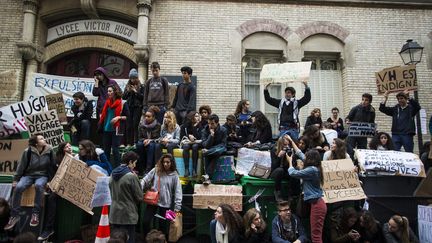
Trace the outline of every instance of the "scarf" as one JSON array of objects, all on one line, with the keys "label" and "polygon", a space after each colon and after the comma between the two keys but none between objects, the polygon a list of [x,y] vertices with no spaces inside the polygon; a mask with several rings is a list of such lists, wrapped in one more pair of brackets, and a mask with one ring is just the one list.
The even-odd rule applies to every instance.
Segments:
[{"label": "scarf", "polygon": [[228,238],[228,229],[227,225],[225,228],[219,221],[216,221],[216,231],[215,229],[216,241],[218,243],[229,243]]},{"label": "scarf", "polygon": [[293,118],[294,122],[298,123],[298,116],[299,112],[298,107],[298,102],[294,97],[290,99],[288,99],[284,97],[285,98],[282,98],[279,105],[278,116],[278,124],[280,124],[280,119],[282,111],[283,105],[289,106],[289,105],[292,101],[293,105]]},{"label": "scarf", "polygon": [[[101,113],[99,124],[103,124],[104,121],[107,114],[108,107],[109,108],[114,109],[114,116],[116,117],[121,115],[122,109],[122,101],[121,99],[117,99],[113,101],[113,99],[107,99]],[[115,127],[119,127],[120,123],[120,120],[119,120],[113,125],[114,129]]]}]

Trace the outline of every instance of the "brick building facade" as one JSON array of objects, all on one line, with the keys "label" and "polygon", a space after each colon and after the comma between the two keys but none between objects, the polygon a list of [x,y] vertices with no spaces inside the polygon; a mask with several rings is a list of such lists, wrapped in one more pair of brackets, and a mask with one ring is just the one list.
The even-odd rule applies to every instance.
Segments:
[{"label": "brick building facade", "polygon": [[[432,28],[432,3],[426,0],[408,1],[338,1],[312,0],[304,4],[288,0],[262,2],[258,1],[233,1],[118,0],[65,0],[61,1],[45,0],[5,0],[0,2],[1,24],[0,78],[2,86],[0,93],[0,106],[22,100],[32,72],[56,74],[51,66],[57,62],[84,51],[96,51],[118,55],[137,66],[142,80],[149,76],[148,63],[159,61],[162,75],[180,75],[180,67],[188,65],[193,68],[198,81],[197,96],[197,105],[209,104],[222,117],[233,112],[238,101],[243,97],[249,98],[255,109],[264,110],[274,121],[275,111],[264,104],[261,87],[256,81],[260,69],[264,63],[309,60],[314,62],[314,71],[311,77],[312,101],[302,112],[302,124],[312,108],[321,106],[325,120],[330,113],[329,107],[339,106],[343,117],[349,112],[350,108],[360,102],[362,93],[369,92],[374,95],[373,104],[377,110],[382,97],[377,96],[374,73],[384,68],[403,64],[398,53],[407,39],[413,39],[425,47],[421,64],[417,65],[420,102],[429,119],[432,108],[432,100],[427,98],[432,89]],[[136,37],[127,39],[113,33],[97,31],[77,31],[71,23],[88,20],[112,21],[126,28],[136,29]],[[391,119],[377,111],[378,130],[390,131]],[[68,33],[50,40],[52,31],[62,26]],[[284,86],[276,86],[272,88],[273,95],[282,95]],[[302,96],[302,85],[294,85],[298,91],[298,96]],[[391,98],[389,104],[397,101]]]}]

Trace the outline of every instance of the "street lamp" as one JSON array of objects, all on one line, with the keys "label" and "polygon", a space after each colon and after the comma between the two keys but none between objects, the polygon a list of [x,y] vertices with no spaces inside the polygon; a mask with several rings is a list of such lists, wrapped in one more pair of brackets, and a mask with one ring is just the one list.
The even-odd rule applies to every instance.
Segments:
[{"label": "street lamp", "polygon": [[[421,60],[423,52],[423,47],[421,46],[416,42],[411,39],[408,39],[404,45],[403,45],[401,50],[399,53],[405,65],[409,65],[411,64],[415,65],[421,62]],[[418,142],[418,144],[419,151],[421,151],[422,145],[423,147],[423,142],[421,128],[421,126],[420,111],[416,116]],[[417,102],[419,102],[417,89],[414,92],[414,98],[415,98]]]}]

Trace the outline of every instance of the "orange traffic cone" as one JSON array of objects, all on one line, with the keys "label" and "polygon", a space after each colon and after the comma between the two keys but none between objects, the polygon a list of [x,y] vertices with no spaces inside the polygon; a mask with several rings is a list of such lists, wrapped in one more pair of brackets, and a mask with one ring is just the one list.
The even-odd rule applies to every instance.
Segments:
[{"label": "orange traffic cone", "polygon": [[110,230],[108,212],[108,207],[109,206],[105,205],[103,207],[101,216],[98,228],[96,235],[95,243],[107,243],[110,238]]}]

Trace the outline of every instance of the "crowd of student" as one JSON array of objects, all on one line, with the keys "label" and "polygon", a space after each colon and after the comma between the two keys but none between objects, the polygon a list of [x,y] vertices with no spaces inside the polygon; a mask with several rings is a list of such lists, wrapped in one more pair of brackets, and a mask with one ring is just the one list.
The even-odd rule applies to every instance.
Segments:
[{"label": "crowd of student", "polygon": [[[241,99],[234,113],[227,116],[224,125],[207,104],[195,110],[196,87],[191,82],[192,69],[188,67],[181,68],[183,82],[178,85],[173,103],[169,104],[169,87],[167,79],[160,76],[160,66],[157,62],[150,64],[153,76],[142,85],[136,70],[132,69],[129,74],[130,79],[123,92],[115,81],[110,79],[103,68],[97,68],[94,73],[95,79],[93,95],[99,98],[96,104],[97,127],[91,128],[92,104],[82,92],[74,93],[73,117],[69,122],[73,142],[61,144],[55,153],[40,134],[30,136],[28,149],[23,152],[14,180],[14,191],[9,218],[4,230],[11,230],[19,220],[20,202],[23,191],[34,183],[36,187],[36,195],[30,225],[36,227],[39,223],[42,198],[46,189],[46,185],[53,177],[64,156],[69,154],[110,177],[112,203],[109,217],[112,228],[127,232],[129,242],[135,242],[135,226],[138,221],[138,203],[142,201],[145,192],[149,190],[159,191],[159,201],[154,205],[148,205],[143,218],[145,234],[149,233],[156,214],[163,215],[170,209],[180,214],[182,203],[182,189],[173,154],[175,148],[183,149],[185,177],[197,177],[199,151],[201,151],[206,175],[204,183],[210,183],[218,158],[225,153],[235,153],[241,147],[256,149],[269,149],[272,158],[271,177],[275,182],[275,198],[278,202],[278,214],[272,221],[272,235],[265,234],[266,222],[259,211],[251,209],[242,218],[231,206],[223,204],[217,208],[214,220],[210,223],[211,238],[213,243],[244,242],[308,242],[322,242],[324,223],[327,213],[327,207],[323,200],[321,160],[353,158],[353,148],[368,148],[367,138],[348,136],[344,125],[353,122],[375,123],[375,110],[372,104],[372,95],[364,93],[360,104],[352,108],[345,120],[340,117],[338,108],[332,108],[332,116],[323,122],[319,108],[313,109],[304,126],[304,131],[300,136],[299,111],[311,101],[311,92],[306,82],[304,97],[297,99],[295,89],[289,86],[285,90],[285,96],[280,99],[271,97],[266,86],[264,92],[265,101],[278,109],[279,136],[273,146],[272,129],[269,121],[261,111],[250,111],[250,101]],[[418,242],[409,227],[406,217],[395,215],[382,228],[369,211],[359,212],[345,209],[331,226],[331,235],[327,236],[330,242]],[[398,104],[392,107],[386,107],[388,92],[378,110],[392,117],[392,136],[380,131],[369,143],[369,148],[379,150],[400,150],[403,146],[405,151],[412,152],[415,129],[413,118],[420,109],[419,104],[405,91],[397,94]],[[304,202],[310,206],[310,236],[305,233],[301,219],[291,212],[290,203],[281,194],[283,180],[289,181],[289,198],[296,198],[304,194]],[[51,191],[46,204],[47,216],[39,240],[46,240],[53,234],[57,196]],[[102,150],[88,139],[95,128],[102,138]],[[129,148],[135,144],[135,152],[126,152],[121,158],[119,149],[122,144]],[[159,220],[159,229],[166,234],[169,228],[165,220]],[[425,150],[423,157],[426,169],[430,166],[429,150]],[[79,147],[79,154],[72,155],[72,145]],[[190,153],[192,160],[192,171],[189,170]],[[138,175],[144,178],[139,182]]]}]

